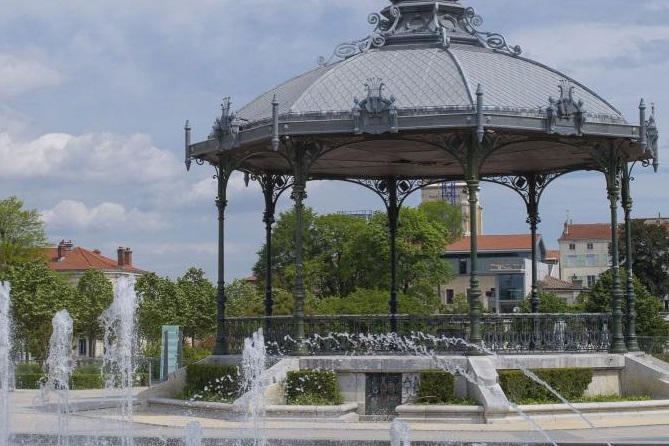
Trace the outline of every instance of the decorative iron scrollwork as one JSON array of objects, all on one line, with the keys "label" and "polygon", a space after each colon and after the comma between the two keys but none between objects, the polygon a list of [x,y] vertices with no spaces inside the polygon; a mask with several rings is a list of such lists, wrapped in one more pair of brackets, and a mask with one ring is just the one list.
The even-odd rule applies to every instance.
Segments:
[{"label": "decorative iron scrollwork", "polygon": [[521,54],[522,50],[519,45],[509,46],[504,36],[498,33],[484,32],[476,29],[482,25],[483,21],[481,16],[477,15],[473,8],[469,7],[465,11],[463,19],[464,25],[464,29],[469,33],[474,36],[483,44],[489,48],[506,52],[512,55],[517,56]]},{"label": "decorative iron scrollwork", "polygon": [[354,105],[351,111],[354,127],[354,134],[371,133],[383,133],[389,131],[392,133],[398,133],[398,114],[394,96],[392,96],[388,99],[384,98],[383,93],[384,84],[381,78],[371,78],[364,84],[367,90],[367,97],[361,101],[354,97]]}]

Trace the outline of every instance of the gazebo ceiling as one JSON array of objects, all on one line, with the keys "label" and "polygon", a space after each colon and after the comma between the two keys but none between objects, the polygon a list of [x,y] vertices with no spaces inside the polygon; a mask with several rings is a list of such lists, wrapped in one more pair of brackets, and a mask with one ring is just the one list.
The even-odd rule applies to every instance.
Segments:
[{"label": "gazebo ceiling", "polygon": [[556,70],[520,56],[520,47],[509,46],[500,34],[479,31],[482,19],[458,0],[423,1],[415,0],[396,0],[379,14],[370,15],[369,22],[378,26],[367,39],[339,45],[330,61],[321,60],[321,66],[267,91],[233,114],[227,100],[208,140],[185,147],[187,164],[193,159],[215,163],[222,152],[228,153],[244,171],[290,174],[294,171],[281,148],[291,141],[308,141],[320,146],[319,156],[309,165],[309,176],[313,178],[377,178],[391,176],[409,178],[456,178],[462,176],[466,146],[477,140],[480,176],[596,169],[601,167],[597,147],[619,148],[627,160],[654,158],[640,139],[641,128],[628,123],[614,107],[590,89]]}]

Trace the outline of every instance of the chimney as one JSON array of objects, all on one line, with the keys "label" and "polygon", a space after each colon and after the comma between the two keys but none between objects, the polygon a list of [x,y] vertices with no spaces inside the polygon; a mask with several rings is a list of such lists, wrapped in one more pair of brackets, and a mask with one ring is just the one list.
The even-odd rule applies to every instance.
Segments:
[{"label": "chimney", "polygon": [[132,267],[132,250],[128,247],[126,247],[124,253],[124,265],[130,267]]},{"label": "chimney", "polygon": [[122,269],[125,265],[125,251],[123,247],[119,247],[117,250],[117,255],[118,267]]},{"label": "chimney", "polygon": [[60,259],[64,258],[67,254],[73,251],[73,244],[71,240],[65,241],[64,239],[59,242],[57,249],[57,258]]}]

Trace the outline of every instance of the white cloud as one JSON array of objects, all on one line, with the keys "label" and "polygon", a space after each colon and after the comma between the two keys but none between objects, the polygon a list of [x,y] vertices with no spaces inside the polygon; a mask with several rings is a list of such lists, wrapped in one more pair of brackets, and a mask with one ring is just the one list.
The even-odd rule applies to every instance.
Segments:
[{"label": "white cloud", "polygon": [[44,65],[39,61],[21,58],[10,54],[0,54],[0,98],[4,98],[17,96],[25,92],[44,87],[56,85],[63,81],[63,77],[55,70]]},{"label": "white cloud", "polygon": [[142,212],[136,209],[126,209],[122,204],[106,202],[90,208],[80,201],[65,200],[56,204],[52,209],[43,211],[41,215],[46,224],[56,229],[64,227],[75,228],[81,230],[109,229],[116,227],[133,228],[140,231],[160,229],[166,226],[158,214]]},{"label": "white cloud", "polygon": [[111,184],[140,183],[155,181],[167,181],[181,173],[182,165],[171,152],[155,147],[147,135],[137,134],[126,136],[109,133],[90,133],[79,137],[64,133],[50,133],[29,141],[15,141],[9,133],[3,131],[0,135],[0,157],[4,160],[0,165],[0,174],[14,178],[56,177],[60,180],[79,181],[85,180]]},{"label": "white cloud", "polygon": [[658,11],[662,11],[669,10],[669,1],[665,0],[655,0],[643,6],[647,9],[647,10],[656,12]]}]

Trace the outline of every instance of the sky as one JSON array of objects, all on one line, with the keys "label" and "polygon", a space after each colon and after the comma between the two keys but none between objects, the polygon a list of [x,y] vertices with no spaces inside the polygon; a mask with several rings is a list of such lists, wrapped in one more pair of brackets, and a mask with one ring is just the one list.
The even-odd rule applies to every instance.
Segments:
[{"label": "sky", "polygon": [[[318,56],[329,56],[337,44],[367,36],[373,29],[366,17],[388,5],[388,0],[95,0],[21,0],[0,0],[0,167],[0,199],[17,195],[28,209],[36,209],[43,218],[48,239],[53,245],[64,239],[115,259],[117,247],[131,247],[135,266],[175,280],[191,267],[202,268],[210,280],[216,281],[218,230],[213,167],[193,165],[188,173],[183,162],[185,121],[190,120],[193,142],[206,139],[224,96],[230,96],[235,110],[272,87],[315,67]],[[483,19],[481,30],[503,33],[509,43],[521,45],[524,56],[550,66],[588,86],[620,110],[629,122],[638,123],[639,99],[655,106],[660,135],[660,171],[636,166],[633,171],[634,217],[669,216],[669,166],[663,163],[669,144],[669,0],[467,0]],[[570,174],[549,185],[541,198],[539,231],[549,249],[555,249],[566,218],[576,223],[609,222],[610,216],[604,176],[599,173]],[[226,213],[226,282],[249,275],[264,239],[263,198],[257,185],[244,186],[241,176],[234,176],[229,183]],[[500,186],[483,184],[481,195],[484,234],[528,233],[524,206],[517,194]],[[382,201],[370,192],[339,182],[308,183],[306,204],[320,214],[342,211],[383,209]],[[287,193],[278,201],[279,212],[287,210],[292,204]],[[410,207],[419,204],[419,193],[405,201]]]}]

